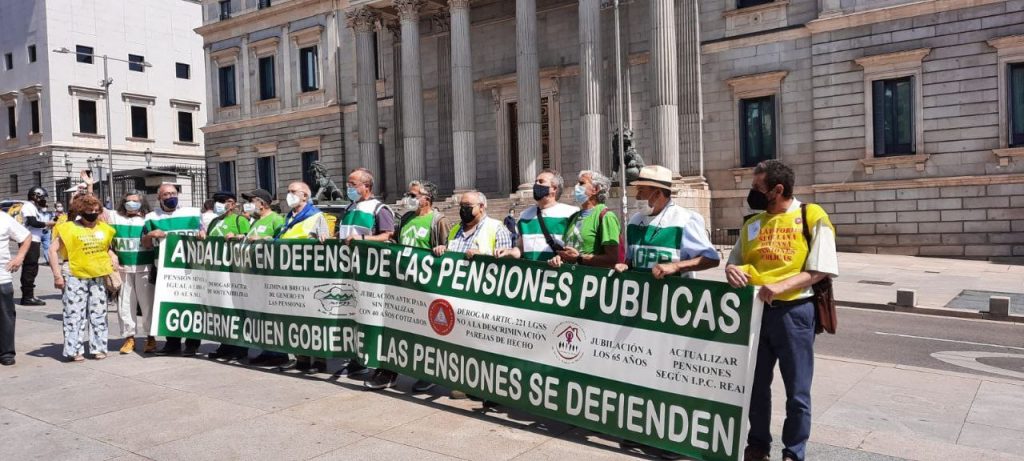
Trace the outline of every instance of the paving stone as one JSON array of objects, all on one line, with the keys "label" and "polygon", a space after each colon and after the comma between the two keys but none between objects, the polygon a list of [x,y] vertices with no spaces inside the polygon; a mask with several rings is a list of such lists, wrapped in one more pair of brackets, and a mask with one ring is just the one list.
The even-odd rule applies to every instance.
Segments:
[{"label": "paving stone", "polygon": [[[254,417],[264,413],[260,410],[228,403],[218,400],[200,396],[188,395],[103,414],[73,422],[67,426],[71,430],[131,451],[136,452],[164,443],[209,431],[234,422]],[[147,423],[143,429],[135,424],[127,424],[138,420],[141,416]]]},{"label": "paving stone", "polygon": [[93,439],[88,435],[79,434],[0,407],[0,445],[3,449],[2,458],[9,460],[84,460],[107,459],[129,454],[123,450]]},{"label": "paving stone", "polygon": [[303,460],[330,452],[364,438],[359,435],[332,427],[303,421],[277,414],[267,414],[250,419],[223,425],[218,428],[142,450],[140,454],[155,460],[174,460],[181,459],[214,461],[227,459],[266,460]]}]

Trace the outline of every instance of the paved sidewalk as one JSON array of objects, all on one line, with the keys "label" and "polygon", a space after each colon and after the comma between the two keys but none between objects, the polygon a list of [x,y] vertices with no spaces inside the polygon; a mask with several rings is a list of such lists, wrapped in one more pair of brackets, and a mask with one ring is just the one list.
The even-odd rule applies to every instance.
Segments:
[{"label": "paved sidewalk", "polygon": [[[1016,294],[1016,304],[1011,303],[1011,314],[1024,316],[1024,266],[988,262],[906,256],[847,253],[840,253],[840,275],[835,286],[835,294],[840,304],[880,308],[896,302],[896,289],[916,289],[919,307],[952,309],[966,311],[986,310],[988,305],[988,294],[969,293],[952,306],[948,305],[965,290]],[[700,278],[725,281],[724,272],[720,270],[712,270],[700,274]]]},{"label": "paved sidewalk", "polygon": [[[398,389],[380,393],[364,392],[358,382],[321,375],[312,378],[199,359],[112,354],[107,360],[73,364],[58,360],[62,345],[59,302],[53,289],[42,291],[49,304],[35,309],[18,306],[18,366],[0,368],[0,440],[4,459],[189,459],[368,459],[573,460],[626,459],[643,455],[620,452],[615,440],[518,412],[482,411],[478,402],[448,399],[442,390],[414,396],[407,392],[412,383],[403,377]],[[815,421],[808,460],[951,460],[1024,460],[1024,382],[819,356],[813,392]],[[780,432],[783,396],[782,385],[776,385],[775,434]],[[43,288],[51,285],[44,272],[38,281]],[[110,345],[115,351],[121,341],[112,340]]]}]

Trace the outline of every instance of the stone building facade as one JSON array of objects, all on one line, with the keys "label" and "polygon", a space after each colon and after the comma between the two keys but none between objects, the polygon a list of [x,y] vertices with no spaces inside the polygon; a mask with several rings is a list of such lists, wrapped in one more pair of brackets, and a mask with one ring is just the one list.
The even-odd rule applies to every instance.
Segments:
[{"label": "stone building facade", "polygon": [[[201,37],[192,30],[201,23],[200,2],[189,0],[142,2],[119,0],[69,2],[58,0],[0,2],[0,167],[0,198],[25,200],[30,187],[43,186],[53,197],[61,198],[71,182],[78,183],[79,170],[92,168],[94,176],[108,175],[106,99],[101,81],[104,77],[103,55],[109,56],[111,146],[117,191],[134,188],[154,191],[160,180],[180,183],[186,201],[192,197],[192,187],[199,189],[198,197],[205,196],[203,135],[200,129],[206,122],[205,83]],[[105,181],[96,190],[109,198]],[[148,150],[150,157],[148,166],[157,171],[146,171]]]},{"label": "stone building facade", "polygon": [[[716,226],[731,227],[739,222],[751,175],[741,156],[745,103],[767,96],[774,99],[775,156],[797,168],[799,197],[821,203],[833,217],[841,249],[861,252],[978,258],[1024,256],[1024,162],[1016,160],[1024,151],[1024,144],[1012,142],[1012,125],[1024,126],[1024,112],[1013,114],[1013,97],[1024,108],[1024,76],[1014,86],[1010,73],[1024,74],[1015,64],[1024,60],[1024,1],[897,1],[833,0],[774,2],[737,10],[731,0],[701,2],[705,154]],[[904,142],[886,144],[894,119]]]},{"label": "stone building facade", "polygon": [[[1024,0],[727,0],[689,1],[649,0],[620,2],[622,47],[615,49],[612,2],[597,0],[206,0],[203,34],[209,61],[210,124],[205,128],[213,189],[228,187],[243,191],[274,179],[279,196],[286,181],[300,179],[314,152],[336,178],[358,165],[377,171],[379,194],[394,200],[411,178],[436,181],[445,195],[476,188],[497,199],[515,195],[540,167],[554,167],[570,177],[581,168],[611,170],[610,138],[617,126],[615,55],[623,57],[624,124],[636,133],[636,146],[648,162],[667,165],[679,174],[679,196],[707,198],[702,211],[713,229],[736,229],[740,224],[754,162],[775,157],[796,167],[799,198],[820,203],[832,214],[843,250],[978,258],[1024,256],[1024,227],[1022,149],[1015,126],[1024,126],[1024,108],[1015,112],[1016,78],[1024,79]],[[260,57],[270,56],[281,100],[260,97]],[[225,67],[239,96],[230,106],[217,107]],[[310,71],[319,77],[321,86],[302,89]],[[308,59],[310,46],[316,46],[315,68]]]},{"label": "stone building facade", "polygon": [[[445,196],[459,190],[479,189],[494,197],[509,197],[542,166],[572,172],[588,167],[609,170],[614,88],[612,17],[600,0],[584,1],[585,17],[575,1],[547,0],[533,1],[535,64],[534,98],[519,98],[517,46],[517,3],[504,0],[436,1],[231,0],[204,2],[204,25],[198,29],[208,50],[210,119],[205,129],[211,190],[226,187],[243,191],[261,184],[257,158],[274,156],[278,192],[287,181],[303,178],[302,153],[315,151],[334,177],[360,165],[376,171],[380,193],[393,200],[412,178],[436,181]],[[627,122],[638,135],[636,143],[650,163],[655,148],[654,123],[661,119],[663,145],[674,151],[664,154],[683,174],[699,176],[697,73],[677,71],[676,65],[684,61],[691,70],[697,66],[696,31],[673,33],[673,41],[688,37],[688,59],[679,60],[674,52],[658,58],[673,80],[661,103],[651,102],[647,69],[652,61],[648,44],[653,13],[644,1],[623,8],[624,54],[627,58]],[[294,35],[315,33],[321,54],[318,71],[324,82],[324,97],[307,98],[298,86],[300,69]],[[284,99],[267,105],[259,99],[258,55],[274,55],[278,89]],[[234,105],[219,108],[220,69],[231,67],[239,97]],[[695,22],[696,9],[672,9],[666,25]],[[581,65],[581,33],[588,34],[588,63]],[[580,16],[589,21],[581,32]]]}]

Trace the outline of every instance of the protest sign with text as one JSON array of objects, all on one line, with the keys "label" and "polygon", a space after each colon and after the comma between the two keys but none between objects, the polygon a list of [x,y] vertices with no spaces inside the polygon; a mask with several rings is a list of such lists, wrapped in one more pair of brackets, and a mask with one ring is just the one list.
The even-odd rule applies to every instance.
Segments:
[{"label": "protest sign with text", "polygon": [[169,236],[161,246],[153,334],[179,336],[321,357],[357,357],[368,366],[385,368],[539,415],[596,431],[707,460],[737,460],[742,455],[761,308],[751,288],[735,289],[721,283],[672,277],[657,281],[648,274],[574,266],[553,269],[542,263],[448,254],[440,258],[425,250],[371,242],[348,245],[335,241],[242,242]]}]

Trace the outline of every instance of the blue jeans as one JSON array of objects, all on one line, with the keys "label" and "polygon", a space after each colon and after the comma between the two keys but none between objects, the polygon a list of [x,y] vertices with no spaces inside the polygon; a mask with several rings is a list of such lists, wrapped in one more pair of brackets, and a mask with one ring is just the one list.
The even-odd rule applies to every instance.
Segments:
[{"label": "blue jeans", "polygon": [[786,392],[786,415],[782,435],[784,447],[783,454],[799,460],[805,460],[805,450],[811,427],[811,388],[814,360],[813,353],[815,318],[815,306],[809,301],[791,306],[774,308],[766,307],[763,315],[753,383],[749,416],[750,426],[747,445],[767,451],[770,450],[772,438],[770,431],[771,415],[771,386],[776,362],[778,362]]}]

